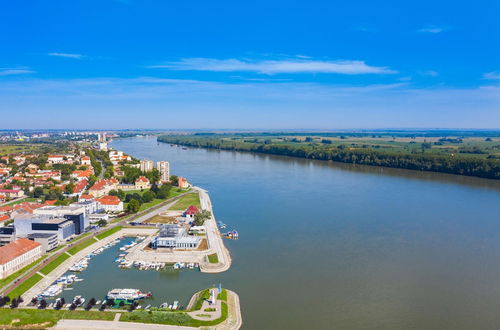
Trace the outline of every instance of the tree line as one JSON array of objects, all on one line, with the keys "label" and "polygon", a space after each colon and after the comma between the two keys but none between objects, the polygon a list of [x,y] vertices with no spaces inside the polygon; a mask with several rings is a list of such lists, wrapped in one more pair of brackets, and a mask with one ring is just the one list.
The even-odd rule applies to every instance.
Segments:
[{"label": "tree line", "polygon": [[395,152],[370,149],[342,148],[331,145],[321,144],[287,145],[271,143],[249,143],[238,140],[222,139],[215,136],[173,136],[165,135],[158,137],[158,141],[188,146],[226,150],[245,151],[312,159],[336,161],[338,162],[407,169],[438,172],[494,179],[500,179],[500,161],[495,159],[484,159],[473,157],[462,157],[455,155],[418,154]]}]

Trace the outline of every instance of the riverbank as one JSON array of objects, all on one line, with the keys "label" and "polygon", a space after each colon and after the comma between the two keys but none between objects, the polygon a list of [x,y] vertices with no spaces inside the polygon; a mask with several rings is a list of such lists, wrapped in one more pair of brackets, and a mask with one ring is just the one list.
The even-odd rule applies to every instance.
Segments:
[{"label": "riverbank", "polygon": [[[412,140],[406,142],[394,143],[394,140],[388,140],[387,145],[375,144],[371,140],[363,141],[356,140],[346,144],[346,139],[342,139],[342,144],[334,145],[331,138],[322,139],[318,137],[306,137],[302,140],[296,137],[292,139],[285,135],[268,135],[260,139],[254,138],[250,139],[241,135],[218,135],[214,134],[209,136],[201,135],[164,135],[157,138],[158,142],[211,149],[251,152],[329,161],[412,170],[438,172],[500,180],[500,157],[495,154],[488,154],[490,148],[495,148],[494,142],[476,152],[467,153],[467,150],[459,150],[454,146],[447,148],[442,146],[443,142],[434,142],[439,144],[431,151],[433,145],[425,140],[419,144],[422,149],[415,149],[416,142]],[[491,158],[481,157],[485,154]]]}]

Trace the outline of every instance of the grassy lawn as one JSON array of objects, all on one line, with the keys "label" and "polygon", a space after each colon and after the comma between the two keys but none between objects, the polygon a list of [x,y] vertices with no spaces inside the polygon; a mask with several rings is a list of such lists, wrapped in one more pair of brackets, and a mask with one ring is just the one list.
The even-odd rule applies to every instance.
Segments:
[{"label": "grassy lawn", "polygon": [[9,203],[5,204],[11,206],[26,202],[36,202],[39,200],[36,198],[24,198],[24,199],[13,201]]},{"label": "grassy lawn", "polygon": [[222,291],[217,297],[218,300],[226,301],[227,303],[227,291],[228,290],[224,289]]},{"label": "grassy lawn", "polygon": [[152,201],[147,203],[143,203],[140,207],[139,212],[143,211],[154,206],[155,206],[164,201],[163,199],[155,199]]},{"label": "grassy lawn", "polygon": [[209,263],[218,263],[219,261],[218,262],[218,257],[216,253],[209,255],[208,256]]},{"label": "grassy lawn", "polygon": [[200,292],[196,301],[196,302],[191,310],[191,311],[200,310],[202,306],[204,300],[206,300],[210,298],[210,294],[209,289],[206,289]]},{"label": "grassy lawn", "polygon": [[96,234],[96,238],[100,240],[109,236],[121,230],[122,228],[121,226],[117,226],[113,228],[103,232],[97,235]]},{"label": "grassy lawn", "polygon": [[123,313],[119,321],[133,322],[162,324],[188,326],[194,327],[211,326],[216,325],[226,320],[228,316],[228,307],[226,303],[222,302],[221,318],[211,321],[206,321],[196,320],[190,317],[187,313],[180,311],[175,312],[171,311],[136,311],[129,313]]},{"label": "grassy lawn", "polygon": [[199,197],[198,193],[190,193],[181,197],[170,209],[171,210],[184,210],[188,208],[189,206],[193,205],[199,208],[201,208]]},{"label": "grassy lawn", "polygon": [[[161,203],[168,199],[175,197],[187,191],[185,190],[181,190],[180,192],[177,188],[172,188],[169,192],[168,197],[165,199],[155,199],[152,201],[147,203],[143,203],[140,208],[138,212],[144,211]],[[141,191],[139,190],[131,190],[133,191],[128,191],[125,193],[130,194],[137,193],[141,195],[148,190]],[[124,203],[124,209],[126,209],[128,204],[129,203]]]},{"label": "grassy lawn", "polygon": [[8,294],[9,297],[14,298],[22,295],[23,294],[37,283],[42,279],[42,276],[38,275],[39,274],[34,274],[34,275],[20,285]]},{"label": "grassy lawn", "polygon": [[75,246],[68,250],[68,254],[69,253],[72,255],[74,255],[80,251],[97,242],[95,239],[91,238]]},{"label": "grassy lawn", "polygon": [[70,257],[65,253],[63,253],[55,259],[41,269],[40,272],[41,273],[45,275],[49,274],[50,272],[56,268],[62,263]]},{"label": "grassy lawn", "polygon": [[[55,325],[58,320],[63,319],[79,319],[102,320],[113,320],[115,313],[111,312],[85,311],[67,311],[28,309],[8,309],[0,308],[0,324],[3,325],[33,329],[39,328],[44,329]],[[18,320],[20,322],[12,323],[13,320]]]},{"label": "grassy lawn", "polygon": [[5,286],[11,282],[19,276],[28,270],[32,267],[36,265],[40,262],[46,257],[44,256],[42,256],[42,257],[30,264],[26,266],[12,274],[5,278],[0,280],[0,288],[4,287]]},{"label": "grassy lawn", "polygon": [[0,156],[24,152],[28,152],[37,150],[39,148],[35,145],[27,144],[0,144]]}]

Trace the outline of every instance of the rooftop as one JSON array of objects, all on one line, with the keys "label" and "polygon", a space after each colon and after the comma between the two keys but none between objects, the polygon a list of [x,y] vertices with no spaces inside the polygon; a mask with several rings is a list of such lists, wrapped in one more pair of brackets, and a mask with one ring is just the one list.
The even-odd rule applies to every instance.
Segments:
[{"label": "rooftop", "polygon": [[15,241],[8,244],[0,248],[0,264],[5,264],[10,261],[36,248],[42,244],[30,240],[25,238],[20,238]]}]

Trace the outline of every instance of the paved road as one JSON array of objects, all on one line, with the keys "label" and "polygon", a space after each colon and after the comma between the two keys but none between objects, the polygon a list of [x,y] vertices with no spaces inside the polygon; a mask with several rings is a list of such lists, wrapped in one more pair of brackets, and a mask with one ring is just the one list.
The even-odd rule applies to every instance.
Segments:
[{"label": "paved road", "polygon": [[51,329],[55,329],[59,330],[68,329],[91,330],[98,329],[118,330],[123,329],[150,329],[173,330],[190,330],[198,328],[180,326],[153,324],[138,323],[128,322],[106,321],[88,320],[71,320],[65,319],[59,321],[56,326]]},{"label": "paved road", "polygon": [[213,216],[209,220],[205,221],[207,240],[209,243],[209,249],[217,254],[219,262],[216,264],[204,263],[201,270],[204,272],[214,273],[223,272],[229,269],[231,262],[231,258],[229,252],[225,246],[219,230],[216,221],[211,202],[207,191],[198,187],[192,187],[199,192],[201,208],[205,210],[209,210]]}]

